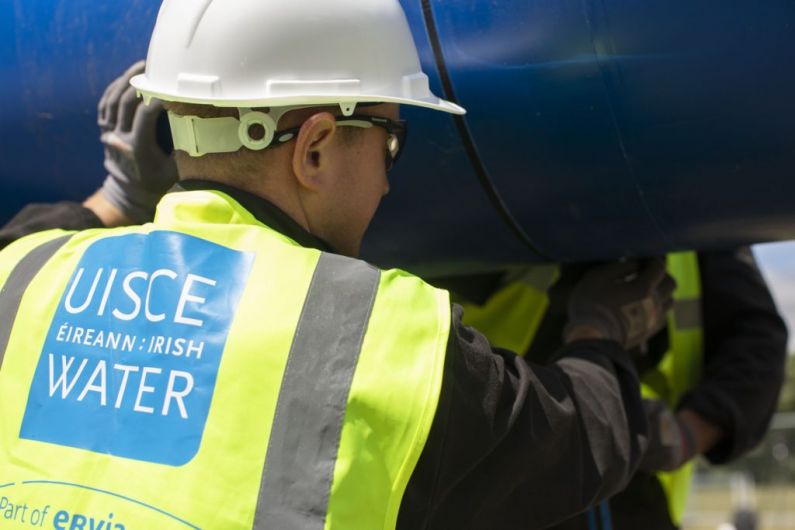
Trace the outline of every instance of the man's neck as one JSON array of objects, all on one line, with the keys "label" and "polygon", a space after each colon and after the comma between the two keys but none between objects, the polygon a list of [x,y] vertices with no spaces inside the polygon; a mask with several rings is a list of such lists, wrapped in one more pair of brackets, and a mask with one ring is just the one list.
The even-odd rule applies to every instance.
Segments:
[{"label": "man's neck", "polygon": [[236,186],[214,180],[194,179],[184,179],[177,183],[171,191],[177,192],[181,191],[216,190],[224,193],[232,198],[248,211],[260,222],[288,237],[305,247],[331,252],[336,252],[328,243],[310,233],[302,224],[297,221],[277,204],[267,198]]}]

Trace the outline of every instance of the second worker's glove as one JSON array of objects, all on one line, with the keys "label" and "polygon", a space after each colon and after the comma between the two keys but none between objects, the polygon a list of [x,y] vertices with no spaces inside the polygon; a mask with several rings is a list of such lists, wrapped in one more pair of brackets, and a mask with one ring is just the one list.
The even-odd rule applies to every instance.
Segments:
[{"label": "second worker's glove", "polygon": [[136,89],[130,85],[130,79],[144,71],[144,62],[140,61],[130,67],[127,71],[108,86],[99,103],[98,110],[98,122],[101,132],[101,141],[104,146],[105,157],[104,166],[109,173],[101,189],[103,196],[123,214],[135,223],[143,223],[152,220],[155,207],[163,195],[177,180],[177,170],[173,157],[165,153],[157,143],[157,121],[163,109],[161,104],[155,99],[148,106],[137,96]]},{"label": "second worker's glove", "polygon": [[662,329],[666,322],[666,314],[673,306],[673,292],[677,286],[672,277],[666,273],[664,261],[660,259],[653,259],[641,266],[636,261],[618,262],[598,267],[587,272],[574,289],[568,300],[568,323],[564,332],[564,341],[570,342],[569,338],[574,330],[584,327],[597,330],[601,337],[616,341],[626,349],[633,349]]},{"label": "second worker's glove", "polygon": [[649,427],[648,446],[641,460],[639,468],[644,471],[651,472],[676,470],[692,458],[695,454],[695,442],[693,434],[686,424],[678,419],[676,415],[662,401],[646,399],[643,403]]}]

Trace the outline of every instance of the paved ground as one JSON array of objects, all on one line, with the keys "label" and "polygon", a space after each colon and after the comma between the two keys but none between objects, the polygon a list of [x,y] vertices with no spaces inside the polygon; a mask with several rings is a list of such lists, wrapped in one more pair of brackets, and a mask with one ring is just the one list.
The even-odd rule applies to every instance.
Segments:
[{"label": "paved ground", "polygon": [[[684,530],[716,530],[720,524],[726,522],[729,518],[733,500],[730,487],[724,486],[707,486],[693,492],[690,505],[685,519]],[[757,487],[756,492],[756,501],[762,527],[756,530],[795,530],[795,485],[788,487]]]}]

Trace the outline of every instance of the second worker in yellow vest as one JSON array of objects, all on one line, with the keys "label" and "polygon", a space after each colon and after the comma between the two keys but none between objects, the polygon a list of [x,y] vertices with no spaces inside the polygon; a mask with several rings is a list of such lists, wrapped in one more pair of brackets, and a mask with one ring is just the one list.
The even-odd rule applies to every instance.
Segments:
[{"label": "second worker in yellow vest", "polygon": [[[628,487],[609,503],[613,529],[622,530],[670,530],[681,525],[693,472],[692,456],[704,453],[712,462],[721,463],[743,454],[759,441],[773,412],[783,376],[787,332],[748,248],[721,252],[681,252],[667,256],[667,268],[678,284],[666,331],[636,350],[634,360],[642,376],[642,389],[651,425],[658,434],[641,466],[646,471],[638,473]],[[547,354],[562,335],[568,293],[583,267],[571,266],[539,265],[504,274],[464,278],[440,282],[461,293],[465,302],[465,321],[483,331],[494,344],[521,352],[535,362],[548,362]],[[555,527],[559,530],[601,529],[602,514],[591,518],[582,516]],[[678,419],[671,413],[678,409]]]}]

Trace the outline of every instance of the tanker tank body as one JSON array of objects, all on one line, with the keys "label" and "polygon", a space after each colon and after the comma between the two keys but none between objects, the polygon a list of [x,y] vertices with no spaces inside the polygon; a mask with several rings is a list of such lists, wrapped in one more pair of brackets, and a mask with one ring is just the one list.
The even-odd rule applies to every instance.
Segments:
[{"label": "tanker tank body", "polygon": [[[795,5],[787,0],[692,2],[593,0],[401,0],[434,91],[469,108],[463,119],[404,107],[411,129],[409,148],[391,177],[391,189],[365,240],[365,257],[383,266],[401,266],[430,276],[489,270],[538,261],[572,261],[656,254],[683,248],[703,249],[795,237],[795,100],[795,68]],[[0,206],[4,219],[28,201],[83,198],[102,180],[101,153],[95,123],[96,103],[105,85],[133,61],[144,56],[159,1],[99,2],[95,0],[0,0]]]}]

